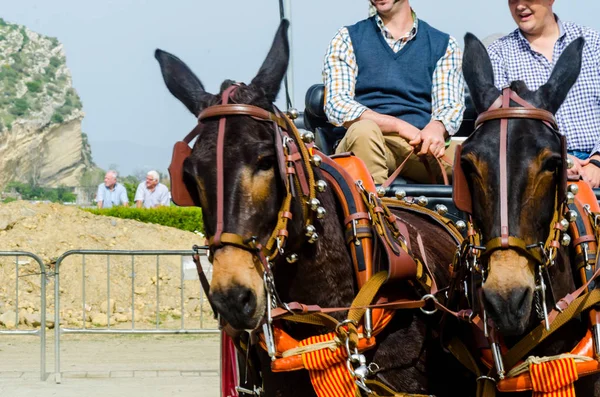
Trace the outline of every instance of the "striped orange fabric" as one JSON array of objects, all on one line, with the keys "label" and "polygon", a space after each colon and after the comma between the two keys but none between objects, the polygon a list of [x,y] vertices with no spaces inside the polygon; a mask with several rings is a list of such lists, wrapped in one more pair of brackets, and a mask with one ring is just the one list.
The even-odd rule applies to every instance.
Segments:
[{"label": "striped orange fabric", "polygon": [[578,378],[577,368],[573,358],[564,358],[546,362],[539,364],[532,364],[529,366],[533,389],[533,397],[575,397],[574,383]]},{"label": "striped orange fabric", "polygon": [[[333,351],[329,349],[323,349],[316,351],[302,354],[302,359],[304,366],[309,372],[312,385],[318,397],[355,397],[357,388],[346,366],[347,353],[341,347]],[[299,346],[305,346],[317,343],[332,341],[335,337],[334,333],[315,336],[304,340],[299,343]]]}]

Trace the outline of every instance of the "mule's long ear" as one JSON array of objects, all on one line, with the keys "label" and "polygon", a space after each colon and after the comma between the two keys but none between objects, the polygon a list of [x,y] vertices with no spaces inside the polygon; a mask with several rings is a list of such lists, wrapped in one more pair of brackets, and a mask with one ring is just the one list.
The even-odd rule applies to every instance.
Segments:
[{"label": "mule's long ear", "polygon": [[463,70],[464,76],[469,88],[470,93],[475,105],[477,112],[480,113],[487,110],[500,94],[500,92],[494,85],[494,75],[492,65],[486,49],[479,39],[471,33],[467,33],[464,38],[465,44],[465,49],[463,59]]},{"label": "mule's long ear", "polygon": [[283,19],[277,31],[271,48],[256,77],[252,80],[251,84],[262,88],[270,102],[274,102],[278,93],[284,76],[287,70],[289,59],[289,45],[287,33],[289,25],[289,20]]},{"label": "mule's long ear", "polygon": [[155,52],[155,57],[159,63],[164,80],[169,91],[178,99],[196,116],[206,107],[213,97],[213,95],[206,92],[201,82],[183,61],[170,53],[157,49]]},{"label": "mule's long ear", "polygon": [[582,54],[585,41],[583,37],[579,37],[567,46],[557,62],[547,83],[540,87],[535,93],[536,103],[538,106],[551,112],[556,113],[565,99],[569,91],[575,83],[580,73],[582,61]]}]

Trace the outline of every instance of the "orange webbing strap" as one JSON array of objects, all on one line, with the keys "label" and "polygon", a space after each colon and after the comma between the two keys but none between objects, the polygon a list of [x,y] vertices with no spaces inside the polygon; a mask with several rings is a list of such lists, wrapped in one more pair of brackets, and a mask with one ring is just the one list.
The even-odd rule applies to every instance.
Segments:
[{"label": "orange webbing strap", "polygon": [[535,364],[530,364],[529,368],[533,387],[533,393],[532,397],[575,397],[575,393],[574,382],[579,378],[575,362],[573,358],[562,358],[556,360]]}]

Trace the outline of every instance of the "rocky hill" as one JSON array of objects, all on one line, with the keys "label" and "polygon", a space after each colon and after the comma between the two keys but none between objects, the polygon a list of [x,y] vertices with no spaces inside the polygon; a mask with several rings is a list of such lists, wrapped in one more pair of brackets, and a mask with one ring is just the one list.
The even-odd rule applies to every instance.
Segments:
[{"label": "rocky hill", "polygon": [[77,186],[84,171],[92,165],[90,148],[86,137],[81,128],[81,122],[84,116],[81,100],[72,85],[71,75],[66,65],[66,58],[62,44],[55,38],[47,37],[31,31],[24,26],[8,23],[0,18],[0,188],[10,181],[33,182],[43,186]]}]

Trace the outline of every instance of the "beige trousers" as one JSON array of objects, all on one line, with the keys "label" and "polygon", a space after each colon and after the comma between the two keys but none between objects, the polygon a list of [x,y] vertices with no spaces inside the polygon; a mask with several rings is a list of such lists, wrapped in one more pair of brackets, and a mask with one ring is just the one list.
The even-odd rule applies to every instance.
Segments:
[{"label": "beige trousers", "polygon": [[[363,120],[353,123],[336,149],[336,153],[351,152],[364,161],[376,184],[383,184],[387,179],[406,158],[413,148],[408,142],[396,133],[382,133],[379,127],[375,122],[368,120]],[[417,155],[411,154],[400,175],[419,183],[431,183],[431,179],[424,164]],[[434,158],[427,156],[427,160],[438,183],[443,183],[440,167]],[[445,163],[445,171],[450,178],[451,172],[451,166]]]}]

